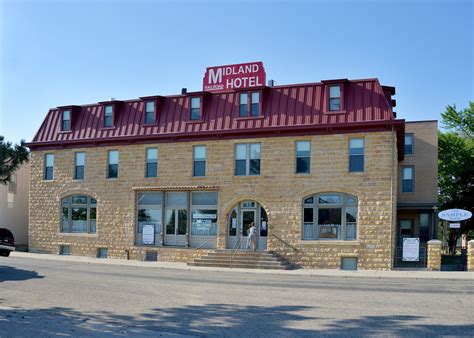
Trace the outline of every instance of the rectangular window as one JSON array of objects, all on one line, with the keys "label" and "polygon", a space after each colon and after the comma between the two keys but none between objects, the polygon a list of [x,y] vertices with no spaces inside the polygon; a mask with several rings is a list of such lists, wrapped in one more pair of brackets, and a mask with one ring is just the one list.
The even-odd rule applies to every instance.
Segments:
[{"label": "rectangular window", "polygon": [[85,157],[85,153],[83,152],[76,152],[75,155],[75,174],[74,179],[78,180],[83,179],[84,179]]},{"label": "rectangular window", "polygon": [[402,167],[402,192],[405,193],[410,193],[414,192],[413,176],[414,172],[414,168],[412,167]]},{"label": "rectangular window", "polygon": [[146,151],[146,177],[157,177],[158,155],[158,148],[147,148]]},{"label": "rectangular window", "polygon": [[71,112],[70,110],[66,110],[62,112],[62,131],[67,131],[71,130]]},{"label": "rectangular window", "polygon": [[338,208],[318,208],[318,223],[319,239],[340,239],[340,231],[342,223],[342,209]]},{"label": "rectangular window", "polygon": [[150,101],[146,102],[145,123],[146,124],[151,124],[155,123],[155,102],[153,101]]},{"label": "rectangular window", "polygon": [[412,234],[412,220],[400,220],[400,235],[405,236],[411,236]]},{"label": "rectangular window", "polygon": [[53,180],[54,176],[54,154],[45,154],[44,163],[44,180]]},{"label": "rectangular window", "polygon": [[339,85],[337,86],[330,86],[329,89],[329,111],[340,111],[341,109],[341,89]]},{"label": "rectangular window", "polygon": [[217,233],[217,192],[191,192],[191,199],[192,206],[191,217],[191,235],[196,236],[215,236]]},{"label": "rectangular window", "polygon": [[199,97],[195,97],[191,98],[191,120],[201,120],[201,98]]},{"label": "rectangular window", "polygon": [[142,234],[144,225],[149,224],[153,225],[154,227],[155,234],[161,234],[162,230],[162,216],[163,196],[163,192],[146,192],[138,194],[138,227],[137,232]]},{"label": "rectangular window", "polygon": [[206,146],[195,146],[194,149],[193,173],[193,176],[205,176],[206,174]]},{"label": "rectangular window", "polygon": [[414,135],[412,134],[405,134],[405,142],[404,151],[405,155],[413,155],[414,151]]},{"label": "rectangular window", "polygon": [[97,258],[107,258],[108,256],[108,249],[106,248],[98,248],[97,251]]},{"label": "rectangular window", "polygon": [[119,163],[119,151],[115,150],[112,150],[108,152],[108,165],[107,178],[116,178],[118,177]]},{"label": "rectangular window", "polygon": [[364,172],[364,163],[365,143],[363,138],[354,138],[349,140],[349,172]]},{"label": "rectangular window", "polygon": [[310,159],[311,145],[310,141],[297,141],[296,144],[296,172],[297,174],[302,173],[310,173]]},{"label": "rectangular window", "polygon": [[251,115],[254,116],[259,116],[260,112],[260,93],[258,92],[252,92],[251,95]]},{"label": "rectangular window", "polygon": [[248,93],[240,93],[240,99],[239,112],[239,116],[242,117],[246,117],[249,115],[248,102]]},{"label": "rectangular window", "polygon": [[70,246],[68,245],[61,245],[60,247],[59,254],[62,255],[70,255]]},{"label": "rectangular window", "polygon": [[239,176],[244,175],[260,175],[260,143],[252,143],[250,144],[236,144],[236,161],[235,174]]},{"label": "rectangular window", "polygon": [[114,126],[113,125],[113,106],[109,105],[110,106],[105,106],[104,111],[104,126],[105,128]]},{"label": "rectangular window", "polygon": [[341,269],[344,270],[357,270],[357,258],[355,257],[342,257],[341,260]]}]

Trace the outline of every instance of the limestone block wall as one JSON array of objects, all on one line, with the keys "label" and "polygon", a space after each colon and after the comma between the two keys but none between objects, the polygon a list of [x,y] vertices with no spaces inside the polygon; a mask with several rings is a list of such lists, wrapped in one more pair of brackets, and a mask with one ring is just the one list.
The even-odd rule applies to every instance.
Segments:
[{"label": "limestone block wall", "polygon": [[474,240],[470,240],[468,243],[467,262],[467,270],[470,271],[474,271]]},{"label": "limestone block wall", "polygon": [[[218,233],[227,233],[228,215],[236,204],[244,200],[255,200],[263,206],[269,218],[268,249],[287,257],[292,263],[306,267],[339,268],[341,257],[357,257],[359,269],[390,269],[392,265],[396,210],[396,171],[396,148],[394,144],[395,135],[390,132],[370,132],[349,134],[317,135],[302,137],[281,137],[150,144],[33,151],[31,158],[31,178],[29,240],[31,252],[58,253],[60,245],[71,245],[71,254],[95,256],[98,247],[107,247],[109,257],[125,258],[127,249],[132,259],[141,259],[146,249],[135,245],[136,223],[136,192],[131,187],[143,186],[212,185],[218,186]],[[321,192],[339,192],[358,196],[357,241],[302,241],[302,201],[304,197]],[[60,232],[60,198],[74,194],[87,194],[97,199],[97,234],[66,234]],[[235,143],[257,142],[261,144],[261,172],[259,176],[235,176]],[[365,137],[365,171],[361,173],[348,173],[348,145],[350,137]],[[296,140],[311,140],[311,174],[295,175],[295,144]],[[205,250],[153,248],[162,252],[158,259],[173,261],[187,261],[202,254]],[[193,149],[194,145],[207,145],[206,177],[192,177]],[[147,147],[159,147],[158,178],[145,178],[145,155]],[[108,150],[120,150],[119,178],[106,180],[107,156]],[[85,180],[77,181],[73,179],[74,167],[74,157],[76,151],[85,151]],[[45,153],[55,153],[54,181],[43,181],[43,159]],[[218,247],[225,248],[227,244],[227,236],[218,237]]]},{"label": "limestone block wall", "polygon": [[427,268],[430,270],[439,271],[441,268],[441,241],[437,240],[431,240],[429,241],[428,242],[428,257]]}]

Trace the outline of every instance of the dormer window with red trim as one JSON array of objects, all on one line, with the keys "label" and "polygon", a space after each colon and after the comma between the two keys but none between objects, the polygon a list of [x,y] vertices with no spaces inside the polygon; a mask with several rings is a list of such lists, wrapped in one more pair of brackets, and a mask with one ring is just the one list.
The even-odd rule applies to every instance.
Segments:
[{"label": "dormer window with red trim", "polygon": [[329,111],[340,111],[342,110],[341,103],[342,103],[341,96],[341,86],[339,85],[331,85],[333,86],[329,86]]},{"label": "dormer window with red trim", "polygon": [[257,92],[244,92],[240,93],[239,116],[242,117],[246,117],[250,116],[255,117],[260,115],[260,92],[256,91]]},{"label": "dormer window with red trim", "polygon": [[145,105],[145,124],[154,124],[155,122],[155,102],[153,101],[147,101]]},{"label": "dormer window with red trim", "polygon": [[113,117],[114,109],[113,105],[106,105],[104,108],[104,128],[114,127],[113,126]]},{"label": "dormer window with red trim", "polygon": [[62,131],[70,131],[71,129],[71,111],[69,110],[66,110],[62,111],[62,122],[61,127],[62,125]]},{"label": "dormer window with red trim", "polygon": [[190,120],[201,120],[202,118],[201,99],[201,97],[191,97],[190,100]]}]

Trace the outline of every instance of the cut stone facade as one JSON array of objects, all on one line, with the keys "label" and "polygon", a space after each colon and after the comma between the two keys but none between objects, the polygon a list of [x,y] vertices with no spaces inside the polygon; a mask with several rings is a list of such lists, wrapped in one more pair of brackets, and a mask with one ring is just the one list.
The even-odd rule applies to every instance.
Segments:
[{"label": "cut stone facade", "polygon": [[[30,251],[58,254],[61,245],[69,245],[71,255],[96,256],[98,248],[108,248],[108,257],[117,258],[144,259],[145,251],[158,251],[158,260],[187,262],[209,251],[204,249],[136,246],[136,187],[177,186],[216,186],[218,193],[218,233],[217,248],[226,248],[229,214],[237,203],[246,200],[254,200],[261,204],[268,214],[268,248],[285,257],[292,263],[304,267],[327,268],[341,268],[341,257],[357,257],[359,269],[388,269],[392,268],[396,226],[398,162],[395,131],[341,134],[273,137],[195,142],[184,142],[93,147],[44,151],[33,150],[31,156],[31,175],[29,241]],[[340,192],[358,197],[357,241],[327,240],[302,241],[302,202],[304,197],[321,192]],[[75,194],[87,194],[97,200],[97,234],[73,234],[60,232],[61,198]],[[235,176],[235,143],[261,143],[261,171],[259,176]],[[351,137],[365,137],[365,171],[351,174],[348,169],[348,144]],[[295,144],[297,140],[311,140],[311,174],[295,174]],[[206,177],[192,177],[194,145],[207,145]],[[145,155],[147,147],[158,147],[158,178],[145,178]],[[120,150],[118,179],[106,179],[108,150]],[[74,180],[74,157],[77,150],[86,152],[84,180]],[[55,153],[54,178],[51,182],[43,180],[43,161],[45,153]]]}]

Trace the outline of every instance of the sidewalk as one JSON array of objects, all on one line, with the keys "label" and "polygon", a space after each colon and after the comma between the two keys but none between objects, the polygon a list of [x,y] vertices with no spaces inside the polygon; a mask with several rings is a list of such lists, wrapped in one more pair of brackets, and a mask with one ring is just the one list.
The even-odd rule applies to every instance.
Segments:
[{"label": "sidewalk", "polygon": [[359,278],[375,278],[379,279],[400,278],[442,280],[474,280],[474,272],[449,272],[418,270],[403,270],[381,271],[365,270],[353,271],[330,269],[308,269],[286,270],[275,270],[228,268],[201,267],[189,266],[185,263],[159,262],[150,262],[116,259],[103,259],[79,256],[64,256],[48,254],[39,254],[23,252],[12,252],[10,256],[17,258],[25,258],[84,263],[89,264],[97,264],[116,265],[162,269],[197,271],[232,272],[237,273],[248,273],[299,276],[324,277]]}]

